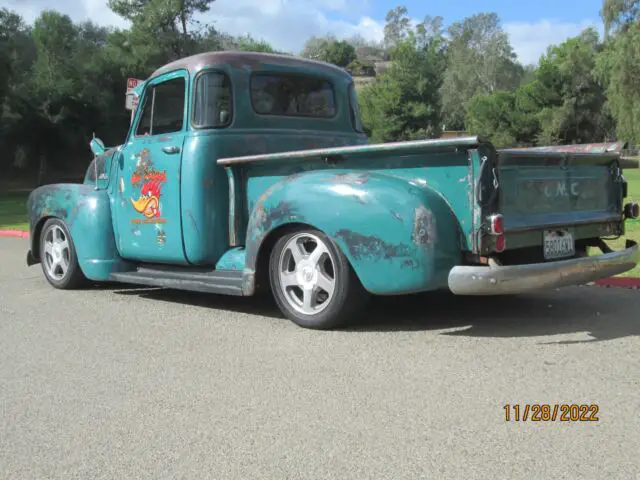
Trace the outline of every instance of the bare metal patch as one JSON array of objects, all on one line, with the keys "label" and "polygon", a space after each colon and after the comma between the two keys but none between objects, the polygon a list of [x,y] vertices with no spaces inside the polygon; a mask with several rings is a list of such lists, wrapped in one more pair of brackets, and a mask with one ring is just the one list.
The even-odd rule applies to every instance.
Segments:
[{"label": "bare metal patch", "polygon": [[412,236],[413,243],[418,246],[428,246],[432,245],[435,239],[436,235],[435,217],[432,211],[427,208],[422,204],[415,209]]}]

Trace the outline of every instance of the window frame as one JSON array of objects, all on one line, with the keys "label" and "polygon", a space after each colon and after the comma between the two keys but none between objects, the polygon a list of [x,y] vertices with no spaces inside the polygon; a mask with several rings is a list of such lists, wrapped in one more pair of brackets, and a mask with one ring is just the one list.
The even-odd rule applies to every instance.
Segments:
[{"label": "window frame", "polygon": [[[353,129],[358,133],[365,133],[364,126],[362,122],[362,118],[359,106],[357,103],[357,95],[354,82],[349,83],[348,92],[349,114]],[[358,122],[360,126],[360,129],[358,129]],[[354,101],[356,104],[354,107]],[[358,117],[356,120],[356,116]]]},{"label": "window frame", "polygon": [[[195,130],[200,131],[225,129],[231,127],[231,126],[235,120],[235,114],[236,110],[234,88],[232,77],[226,72],[218,68],[210,68],[208,69],[204,69],[197,73],[193,82],[193,92],[191,106],[191,114],[189,119],[191,127]],[[229,120],[225,125],[217,126],[198,125],[195,120],[197,107],[198,93],[198,82],[202,76],[207,75],[208,74],[217,74],[222,75],[229,81],[230,111],[230,116]]]},{"label": "window frame", "polygon": [[[335,86],[332,80],[325,76],[314,74],[310,74],[294,72],[261,71],[259,72],[252,72],[249,79],[249,86],[248,90],[251,107],[253,111],[256,115],[272,117],[286,118],[290,118],[294,119],[299,118],[303,118],[319,120],[328,120],[335,119],[339,113],[339,103],[337,99]],[[326,82],[330,85],[331,89],[333,104],[333,115],[329,116],[321,116],[305,114],[300,114],[294,115],[282,113],[261,113],[256,110],[252,93],[252,82],[256,76],[268,76],[308,78],[316,79],[321,81]]]},{"label": "window frame", "polygon": [[[141,101],[137,108],[135,121],[133,122],[132,129],[130,136],[130,141],[147,138],[153,138],[157,136],[164,136],[171,135],[185,131],[189,112],[185,112],[189,105],[188,99],[189,89],[189,76],[187,71],[183,70],[175,70],[177,71],[168,72],[158,77],[151,80],[145,87]],[[153,116],[155,105],[155,88],[161,84],[178,79],[184,81],[184,95],[182,121],[182,125],[180,129],[172,132],[153,134]],[[139,135],[137,132],[143,117],[145,106],[149,100],[150,92],[151,92],[152,109],[150,131],[148,135],[143,134]]]}]

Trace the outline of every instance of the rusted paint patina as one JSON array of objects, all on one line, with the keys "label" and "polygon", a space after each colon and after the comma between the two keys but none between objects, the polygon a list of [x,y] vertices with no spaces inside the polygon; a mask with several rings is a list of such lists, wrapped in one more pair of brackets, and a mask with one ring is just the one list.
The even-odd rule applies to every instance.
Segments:
[{"label": "rusted paint patina", "polygon": [[246,69],[251,71],[268,70],[273,67],[280,66],[299,70],[312,68],[318,73],[324,72],[346,74],[343,70],[329,63],[305,59],[287,55],[252,52],[222,51],[207,52],[176,60],[154,71],[150,77],[152,79],[169,72],[184,69],[196,73],[206,67],[219,66],[230,66],[236,69]]},{"label": "rusted paint patina", "polygon": [[119,271],[127,268],[126,263],[121,260],[117,251],[111,219],[111,210],[109,196],[106,190],[96,190],[94,186],[86,184],[56,184],[43,186],[32,191],[28,198],[27,205],[30,228],[30,250],[35,259],[40,259],[39,245],[42,228],[49,218],[57,218],[64,221],[74,240],[74,244],[83,273],[92,280],[107,280],[111,271]]},{"label": "rusted paint patina", "polygon": [[425,205],[419,205],[415,210],[413,223],[412,240],[415,245],[426,248],[426,247],[433,246],[437,237],[436,230],[436,219],[432,211],[428,209]]},{"label": "rusted paint patina", "polygon": [[391,244],[386,242],[378,236],[366,236],[347,229],[343,229],[336,232],[336,238],[343,240],[352,256],[357,259],[361,259],[365,258],[372,259],[383,259],[387,260],[393,258],[410,256],[412,251],[406,244]]}]

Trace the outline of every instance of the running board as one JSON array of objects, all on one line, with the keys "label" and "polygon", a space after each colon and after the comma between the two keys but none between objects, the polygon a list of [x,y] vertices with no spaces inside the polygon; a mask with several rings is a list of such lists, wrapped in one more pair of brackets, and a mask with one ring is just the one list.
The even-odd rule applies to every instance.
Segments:
[{"label": "running board", "polygon": [[186,268],[139,267],[136,271],[112,273],[109,279],[117,282],[182,290],[231,295],[242,296],[242,287],[243,275],[241,271],[203,271]]}]

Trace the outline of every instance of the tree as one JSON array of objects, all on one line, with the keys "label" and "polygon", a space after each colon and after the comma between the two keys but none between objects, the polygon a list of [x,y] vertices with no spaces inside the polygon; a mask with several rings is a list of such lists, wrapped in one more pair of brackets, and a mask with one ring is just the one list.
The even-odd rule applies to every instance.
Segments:
[{"label": "tree", "polygon": [[132,22],[133,30],[138,30],[141,35],[136,39],[146,36],[150,42],[159,42],[170,45],[176,57],[184,56],[192,52],[194,48],[193,39],[188,27],[197,23],[193,17],[198,13],[204,13],[210,10],[212,3],[216,0],[108,0],[108,5],[115,13]]},{"label": "tree", "polygon": [[238,37],[235,41],[235,49],[242,51],[251,52],[278,53],[269,43],[264,40],[257,40],[253,38],[249,33],[244,36]]},{"label": "tree", "polygon": [[624,30],[629,26],[636,22],[640,14],[640,0],[604,0],[601,15],[605,25],[605,37],[608,37],[611,30],[620,28]]},{"label": "tree", "polygon": [[388,12],[385,18],[386,23],[384,29],[384,40],[383,42],[386,48],[393,48],[399,42],[407,37],[411,29],[410,20],[408,16],[408,9],[404,6],[398,6]]},{"label": "tree", "polygon": [[355,49],[352,45],[345,41],[335,41],[329,43],[326,47],[322,60],[336,65],[341,67],[345,67],[354,60],[356,59]]},{"label": "tree", "polygon": [[500,90],[513,90],[518,86],[523,75],[523,68],[516,60],[516,55],[511,46],[507,35],[502,29],[497,15],[493,13],[481,13],[464,19],[463,22],[455,23],[449,27],[448,64],[443,85],[441,90],[445,123],[448,129],[462,129],[470,100],[476,95],[491,93]]},{"label": "tree", "polygon": [[604,108],[606,98],[603,86],[594,73],[598,53],[600,46],[597,32],[593,29],[587,29],[578,36],[548,49],[547,54],[542,57],[538,69],[534,72],[532,81],[519,87],[515,92],[498,91],[491,94],[481,94],[474,97],[470,103],[466,119],[467,128],[478,132],[490,138],[499,146],[527,145],[540,144],[546,145],[559,143],[568,144],[603,141],[612,137],[613,121]]},{"label": "tree", "polygon": [[607,44],[597,59],[597,72],[606,89],[606,103],[607,109],[615,120],[617,138],[640,146],[640,30],[636,28],[631,28],[609,40]]},{"label": "tree", "polygon": [[300,55],[301,57],[317,60],[323,60],[325,57],[327,48],[330,43],[338,41],[334,35],[328,35],[323,37],[313,36],[306,41]]},{"label": "tree", "polygon": [[605,22],[607,35],[613,30],[613,36],[607,36],[607,41],[602,52],[598,55],[597,64],[598,77],[603,83],[606,89],[607,100],[606,105],[608,110],[616,121],[616,132],[619,139],[640,145],[640,73],[640,0],[604,0],[602,15]]},{"label": "tree", "polygon": [[311,37],[305,44],[301,53],[303,57],[335,64],[342,67],[346,67],[350,62],[356,59],[355,47],[346,41],[338,41],[334,35],[328,35],[324,37]]},{"label": "tree", "polygon": [[417,29],[417,33],[410,29],[406,38],[398,41],[392,51],[392,64],[389,70],[379,76],[373,84],[364,88],[360,94],[362,117],[365,129],[374,142],[382,142],[423,137],[437,136],[441,129],[441,108],[439,90],[442,83],[445,61],[444,38],[435,31],[424,26]]}]

